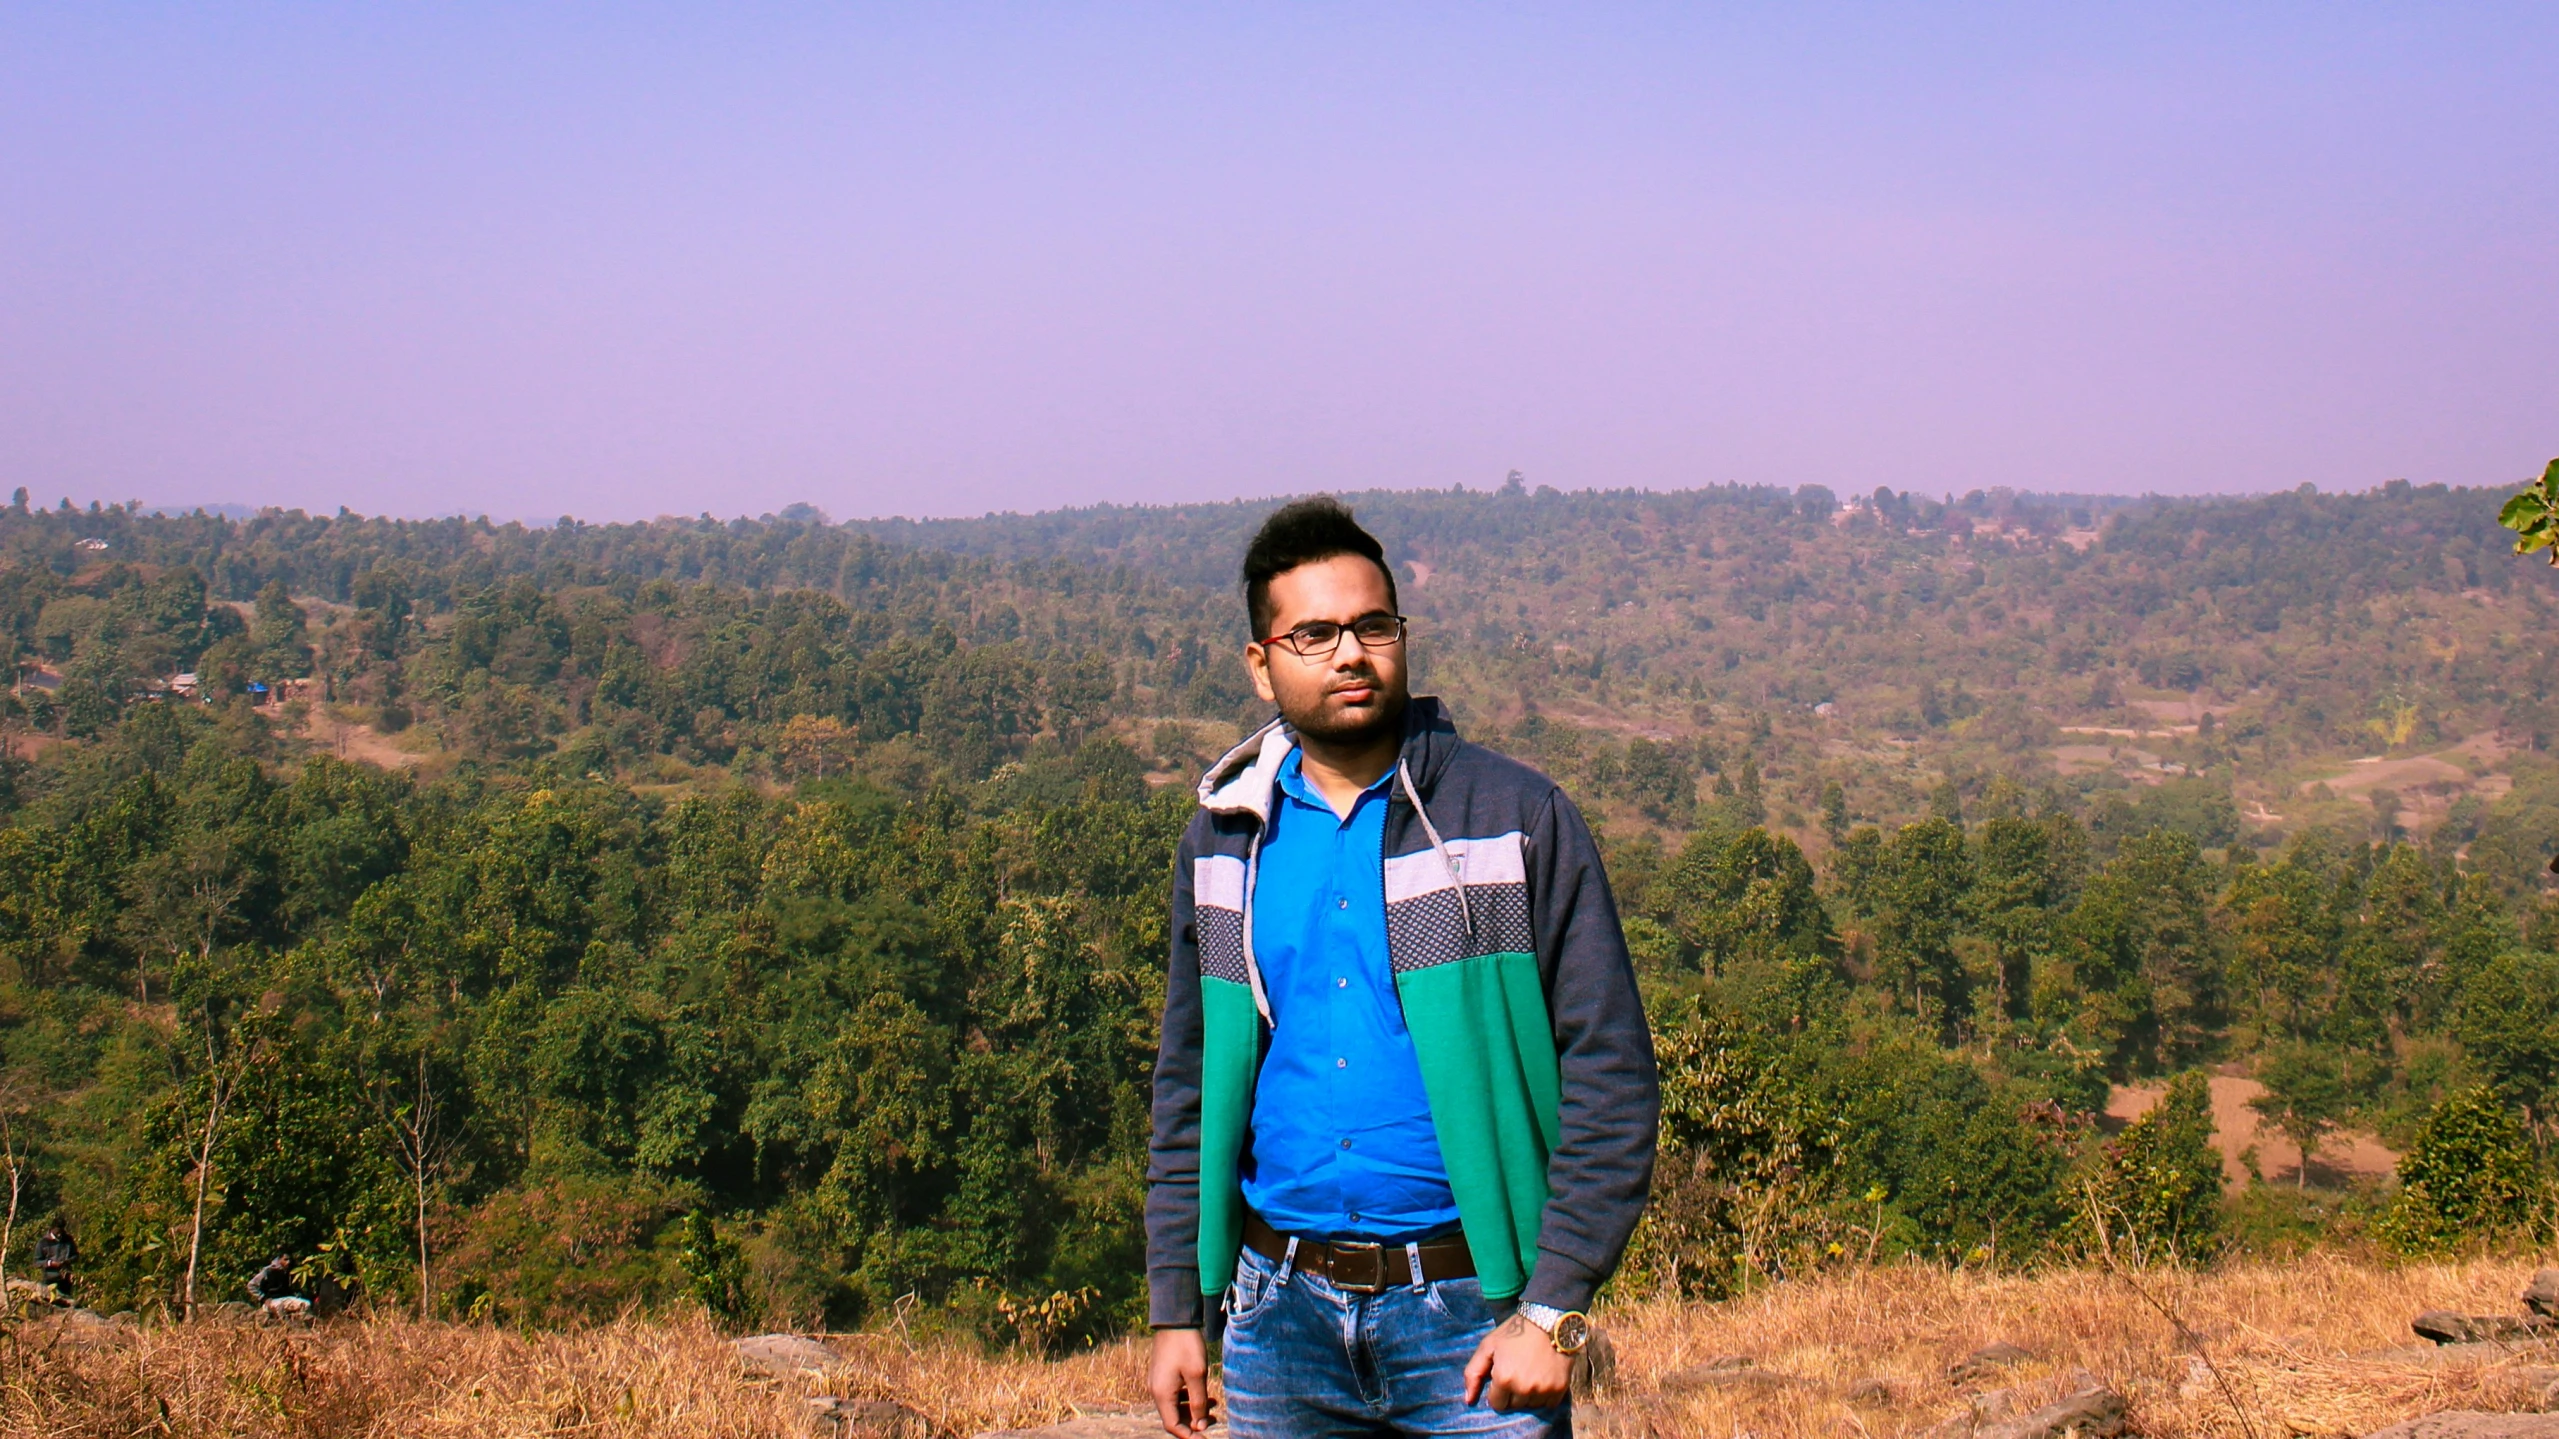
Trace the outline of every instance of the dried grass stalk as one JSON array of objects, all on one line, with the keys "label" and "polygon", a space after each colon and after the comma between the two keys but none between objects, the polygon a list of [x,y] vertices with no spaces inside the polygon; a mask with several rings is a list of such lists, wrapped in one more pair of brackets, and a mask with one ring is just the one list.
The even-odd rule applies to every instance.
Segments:
[{"label": "dried grass stalk", "polygon": [[[2019,1409],[2051,1399],[2085,1368],[2127,1394],[2135,1431],[2158,1438],[2360,1434],[2435,1408],[2529,1408],[2539,1396],[2518,1371],[2559,1357],[2516,1350],[2446,1355],[2415,1343],[2407,1319],[2427,1307],[2510,1313],[2531,1266],[2497,1260],[2384,1269],[2335,1257],[2140,1276],[2147,1302],[2121,1278],[2090,1270],[2004,1275],[1911,1266],[1859,1270],[1774,1288],[1720,1306],[1648,1301],[1619,1304],[1603,1316],[1620,1351],[1619,1383],[1584,1428],[1618,1434],[1913,1435],[1967,1412],[1984,1384],[2010,1387]],[[809,1396],[821,1392],[907,1403],[952,1436],[1142,1406],[1143,1344],[1133,1339],[1055,1361],[984,1355],[955,1344],[911,1345],[891,1331],[833,1338],[847,1362],[832,1375],[777,1382],[748,1375],[721,1334],[700,1318],[636,1319],[580,1331],[539,1334],[386,1317],[299,1330],[197,1326],[104,1332],[33,1323],[0,1331],[0,1439],[311,1435],[319,1439],[417,1439],[574,1434],[699,1439],[803,1435]],[[1808,1385],[1682,1390],[1660,1382],[1680,1370],[1735,1353]],[[2035,1358],[1967,1390],[1948,1379],[1951,1362],[2000,1340],[2030,1349]],[[1850,1398],[1865,1380],[1889,1386],[1890,1402]],[[2205,1349],[2210,1368],[2179,1338],[2179,1326]]]}]

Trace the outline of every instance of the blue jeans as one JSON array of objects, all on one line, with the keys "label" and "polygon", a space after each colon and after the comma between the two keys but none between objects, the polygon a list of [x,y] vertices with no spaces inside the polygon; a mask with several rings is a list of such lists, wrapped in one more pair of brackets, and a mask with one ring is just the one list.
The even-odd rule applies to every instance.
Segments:
[{"label": "blue jeans", "polygon": [[1548,1409],[1498,1412],[1481,1400],[1469,1406],[1464,1400],[1464,1369],[1478,1345],[1512,1311],[1511,1301],[1487,1301],[1475,1278],[1399,1286],[1371,1294],[1347,1291],[1306,1272],[1277,1273],[1280,1264],[1246,1248],[1228,1294],[1222,1358],[1225,1413],[1231,1439],[1314,1439],[1318,1436],[1477,1435],[1513,1439],[1570,1439],[1570,1401]]}]

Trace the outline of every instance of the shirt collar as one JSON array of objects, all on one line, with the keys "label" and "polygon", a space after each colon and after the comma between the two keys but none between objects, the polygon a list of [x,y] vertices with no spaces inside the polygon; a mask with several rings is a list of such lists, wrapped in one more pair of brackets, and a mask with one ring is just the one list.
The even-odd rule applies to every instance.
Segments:
[{"label": "shirt collar", "polygon": [[[1298,802],[1331,812],[1330,802],[1314,788],[1302,773],[1302,749],[1293,748],[1280,766],[1277,781],[1282,791]],[[1391,768],[1362,790],[1362,797],[1383,792],[1393,779],[1395,771]]]}]

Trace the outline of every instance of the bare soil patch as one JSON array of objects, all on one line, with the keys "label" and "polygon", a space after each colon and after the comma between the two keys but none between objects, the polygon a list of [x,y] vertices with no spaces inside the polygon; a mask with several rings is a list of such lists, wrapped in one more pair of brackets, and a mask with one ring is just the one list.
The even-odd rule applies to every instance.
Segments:
[{"label": "bare soil patch", "polygon": [[21,730],[0,734],[0,751],[18,758],[32,760],[40,757],[49,750],[62,746],[69,742],[51,734]]},{"label": "bare soil patch", "polygon": [[2322,782],[2337,796],[2368,799],[2374,788],[2410,789],[2433,784],[2468,790],[2495,789],[2499,792],[2511,785],[2511,777],[2492,770],[2512,751],[2492,730],[2473,735],[2433,753],[2393,758],[2374,756],[2350,761],[2337,773],[2301,782],[2296,788],[2304,793]]},{"label": "bare soil patch", "polygon": [[2476,734],[2443,749],[2426,754],[2396,757],[2373,756],[2349,761],[2340,771],[2297,782],[2292,792],[2307,796],[2323,784],[2331,797],[2370,808],[2375,790],[2389,790],[2397,797],[2399,823],[2411,833],[2426,833],[2445,818],[2453,802],[2466,794],[2492,802],[2512,789],[2511,775],[2494,769],[2512,750],[2492,731]]},{"label": "bare soil patch", "polygon": [[369,725],[348,721],[328,714],[323,708],[313,707],[299,734],[317,749],[343,759],[360,762],[387,769],[408,769],[421,764],[425,756]]},{"label": "bare soil patch", "polygon": [[2057,772],[2065,777],[2076,773],[2095,772],[2110,769],[2114,764],[2114,747],[2102,744],[2064,744],[2051,749]]},{"label": "bare soil patch", "polygon": [[[2265,1124],[2248,1102],[2266,1091],[2255,1079],[2224,1075],[2209,1078],[2216,1146],[2221,1151],[2226,1186],[2239,1189],[2251,1181],[2243,1155],[2254,1146],[2259,1171],[2268,1182],[2298,1182],[2301,1178],[2301,1156],[2296,1146],[2270,1125]],[[2367,1132],[2337,1131],[2315,1149],[2308,1179],[2326,1185],[2381,1178],[2394,1172],[2399,1156]],[[2107,1118],[2128,1123],[2151,1110],[2165,1093],[2164,1085],[2114,1088],[2106,1110]]]},{"label": "bare soil patch", "polygon": [[2305,792],[2315,783],[2325,783],[2333,795],[2369,800],[2373,788],[2403,789],[2433,783],[2467,786],[2473,777],[2468,769],[2431,754],[2393,759],[2377,757],[2352,761],[2344,772],[2299,786]]}]

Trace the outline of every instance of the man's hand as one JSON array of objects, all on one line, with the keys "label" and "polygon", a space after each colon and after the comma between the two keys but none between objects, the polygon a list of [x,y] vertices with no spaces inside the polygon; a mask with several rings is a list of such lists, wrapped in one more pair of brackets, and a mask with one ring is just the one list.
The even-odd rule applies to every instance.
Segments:
[{"label": "man's hand", "polygon": [[1202,1439],[1214,1418],[1214,1402],[1208,1389],[1206,1352],[1203,1334],[1199,1329],[1170,1328],[1153,1331],[1147,1386],[1155,1402],[1163,1429],[1175,1439]]},{"label": "man's hand", "polygon": [[1550,1407],[1565,1400],[1570,1386],[1573,1358],[1556,1350],[1547,1334],[1516,1312],[1480,1344],[1465,1369],[1465,1402],[1477,1403],[1478,1393],[1496,1411]]}]

